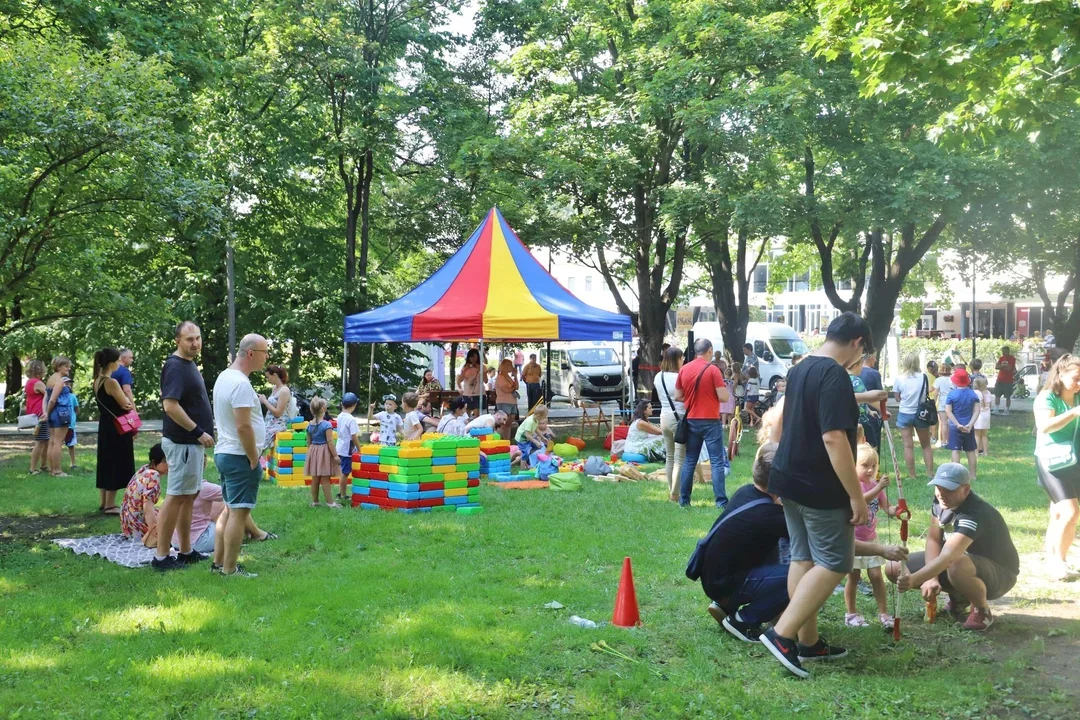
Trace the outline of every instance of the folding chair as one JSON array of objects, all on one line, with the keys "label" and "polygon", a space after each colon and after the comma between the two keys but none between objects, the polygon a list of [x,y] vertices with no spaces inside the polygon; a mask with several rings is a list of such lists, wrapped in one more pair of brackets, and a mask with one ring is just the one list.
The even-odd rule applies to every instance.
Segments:
[{"label": "folding chair", "polygon": [[[597,439],[602,437],[601,431],[601,427],[607,427],[607,432],[611,432],[611,423],[598,402],[590,400],[580,399],[579,404],[582,410],[581,433],[581,437],[585,438],[585,432],[586,426],[595,427]],[[589,417],[588,408],[595,408],[598,414],[594,417]]]}]

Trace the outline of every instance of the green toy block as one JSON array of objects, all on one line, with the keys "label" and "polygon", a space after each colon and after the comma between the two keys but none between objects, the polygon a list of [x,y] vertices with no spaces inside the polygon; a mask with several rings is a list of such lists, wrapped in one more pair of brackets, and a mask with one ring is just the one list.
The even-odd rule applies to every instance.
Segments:
[{"label": "green toy block", "polygon": [[452,489],[463,488],[467,487],[468,480],[456,480],[452,481],[446,481],[444,485],[445,489]]},{"label": "green toy block", "polygon": [[380,447],[379,454],[380,458],[384,458],[389,457],[397,458],[400,450],[400,448],[396,446],[384,446]]},{"label": "green toy block", "polygon": [[352,484],[356,486],[365,487],[370,487],[370,480],[365,478],[352,478]]},{"label": "green toy block", "polygon": [[432,457],[455,457],[457,450],[454,448],[432,448]]},{"label": "green toy block", "polygon": [[475,507],[460,507],[456,508],[457,514],[470,515],[482,514],[484,511],[484,507],[480,506]]},{"label": "green toy block", "polygon": [[481,470],[479,462],[474,464],[458,464],[455,469],[459,472],[472,472]]}]

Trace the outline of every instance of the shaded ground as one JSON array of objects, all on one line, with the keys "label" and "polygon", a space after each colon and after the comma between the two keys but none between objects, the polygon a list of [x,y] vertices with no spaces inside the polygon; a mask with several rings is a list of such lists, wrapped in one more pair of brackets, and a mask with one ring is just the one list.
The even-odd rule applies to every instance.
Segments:
[{"label": "shaded ground", "polygon": [[19,542],[30,544],[40,540],[62,537],[78,537],[92,535],[94,531],[90,522],[98,517],[93,515],[62,515],[34,516],[0,515],[0,543]]}]

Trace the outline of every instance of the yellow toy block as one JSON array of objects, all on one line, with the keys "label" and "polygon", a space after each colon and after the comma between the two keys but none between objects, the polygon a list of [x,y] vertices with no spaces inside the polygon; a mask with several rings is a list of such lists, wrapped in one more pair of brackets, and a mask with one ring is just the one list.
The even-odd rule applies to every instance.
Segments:
[{"label": "yellow toy block", "polygon": [[361,463],[359,462],[353,462],[351,466],[353,471],[359,471],[361,468]]},{"label": "yellow toy block", "polygon": [[417,448],[422,447],[422,440],[404,440],[400,445],[401,448]]},{"label": "yellow toy block", "polygon": [[276,436],[276,440],[294,440],[294,433],[290,431],[280,431]]},{"label": "yellow toy block", "polygon": [[361,455],[365,455],[374,456],[379,455],[379,453],[381,446],[377,444],[368,444],[362,446],[360,452]]},{"label": "yellow toy block", "polygon": [[465,480],[469,477],[467,472],[453,472],[451,473],[446,473],[444,476],[444,481],[448,481]]},{"label": "yellow toy block", "polygon": [[444,493],[446,497],[455,497],[464,496],[468,494],[468,488],[457,488],[453,489],[446,489]]},{"label": "yellow toy block", "polygon": [[475,464],[480,462],[480,454],[478,449],[474,452],[458,452],[456,455],[457,464]]},{"label": "yellow toy block", "polygon": [[393,465],[379,464],[379,472],[384,473],[393,474],[397,474],[398,470],[398,465]]},{"label": "yellow toy block", "polygon": [[457,469],[455,465],[442,465],[438,466],[433,466],[431,469],[433,474],[452,474],[457,472]]},{"label": "yellow toy block", "polygon": [[399,458],[432,458],[432,451],[433,450],[416,445],[411,447],[403,447],[399,452]]},{"label": "yellow toy block", "polygon": [[500,449],[508,451],[509,447],[509,441],[503,440],[495,440],[491,441],[482,441],[480,445],[481,450],[500,450]]},{"label": "yellow toy block", "polygon": [[437,439],[445,437],[445,434],[441,433],[433,432],[425,432],[422,436],[421,440],[430,440]]}]

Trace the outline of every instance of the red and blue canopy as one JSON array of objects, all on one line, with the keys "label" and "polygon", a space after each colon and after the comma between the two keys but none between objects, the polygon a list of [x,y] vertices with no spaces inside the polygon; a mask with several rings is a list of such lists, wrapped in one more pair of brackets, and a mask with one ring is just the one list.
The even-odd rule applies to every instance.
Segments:
[{"label": "red and blue canopy", "polygon": [[345,342],[392,342],[494,340],[517,341],[631,341],[631,322],[628,316],[597,309],[582,302],[557,282],[528,251],[497,209],[493,208],[461,249],[427,280],[403,297],[383,307],[346,317],[344,335]]}]

